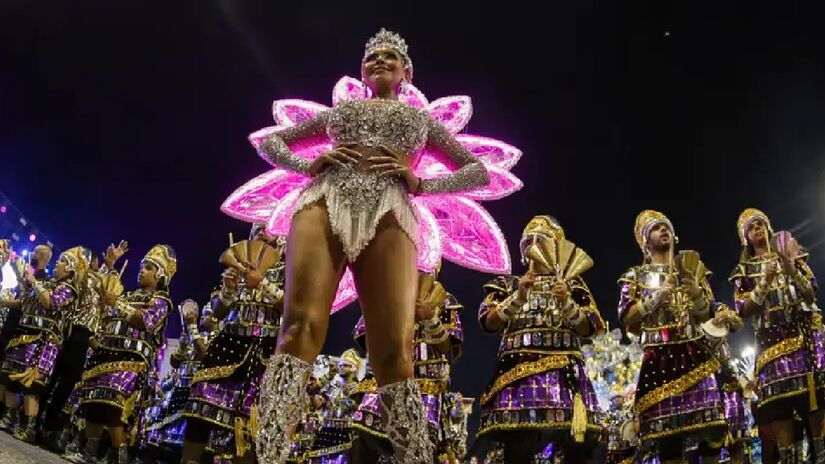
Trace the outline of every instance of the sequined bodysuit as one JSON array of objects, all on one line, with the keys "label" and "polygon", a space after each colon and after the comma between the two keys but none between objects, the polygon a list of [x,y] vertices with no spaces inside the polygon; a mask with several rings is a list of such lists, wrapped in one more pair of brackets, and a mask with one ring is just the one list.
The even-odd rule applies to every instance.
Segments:
[{"label": "sequined bodysuit", "polygon": [[[374,148],[394,147],[408,154],[407,158],[398,162],[414,167],[424,147],[445,156],[447,165],[454,165],[458,169],[445,177],[422,180],[418,194],[432,194],[464,191],[487,183],[489,178],[485,166],[457,142],[447,130],[423,111],[396,100],[375,99],[346,101],[312,119],[270,135],[259,149],[259,154],[268,161],[278,166],[302,173],[308,173],[311,162],[293,153],[288,146],[325,134],[335,143]],[[382,176],[378,173],[349,166],[325,168],[301,193],[295,212],[323,198],[326,202],[332,231],[340,238],[349,261],[354,261],[375,234],[377,224],[384,215],[391,211],[402,228],[413,241],[417,242],[417,220],[405,185],[399,177]]]}]

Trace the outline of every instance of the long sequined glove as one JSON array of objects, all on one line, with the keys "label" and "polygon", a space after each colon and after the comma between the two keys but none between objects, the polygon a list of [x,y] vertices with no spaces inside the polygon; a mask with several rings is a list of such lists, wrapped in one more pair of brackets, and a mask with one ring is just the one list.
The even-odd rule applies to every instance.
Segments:
[{"label": "long sequined glove", "polygon": [[268,136],[258,149],[259,156],[274,165],[299,173],[309,174],[311,163],[310,161],[297,155],[290,150],[288,144],[313,138],[324,134],[328,117],[328,110],[320,113],[311,119],[276,132]]}]

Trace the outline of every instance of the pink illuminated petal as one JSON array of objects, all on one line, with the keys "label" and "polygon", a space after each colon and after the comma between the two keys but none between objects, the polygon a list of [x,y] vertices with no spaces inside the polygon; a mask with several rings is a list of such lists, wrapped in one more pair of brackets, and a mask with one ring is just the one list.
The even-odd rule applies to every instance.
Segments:
[{"label": "pink illuminated petal", "polygon": [[442,250],[442,239],[438,224],[435,218],[426,206],[415,197],[413,204],[418,220],[418,254],[417,261],[418,269],[427,272],[431,272],[435,270],[441,260]]},{"label": "pink illuminated petal", "polygon": [[269,219],[279,200],[294,190],[300,190],[310,181],[308,177],[276,168],[254,178],[235,190],[224,202],[221,207],[221,211],[234,218],[251,223],[266,223]]},{"label": "pink illuminated petal", "polygon": [[472,116],[472,105],[470,97],[464,96],[451,96],[438,99],[428,105],[426,109],[430,116],[444,126],[451,133],[456,134],[465,128]]},{"label": "pink illuminated petal", "polygon": [[274,100],[273,107],[273,116],[276,124],[286,126],[292,126],[311,119],[319,113],[329,108],[324,105],[306,100],[294,99]]},{"label": "pink illuminated petal", "polygon": [[490,180],[487,185],[463,193],[464,196],[477,200],[484,201],[497,200],[506,197],[519,190],[523,187],[523,182],[517,177],[505,169],[493,166],[487,166]]},{"label": "pink illuminated petal", "polygon": [[428,103],[427,99],[421,91],[412,84],[406,84],[404,88],[399,96],[399,99],[407,104],[417,108],[423,109],[427,107]]},{"label": "pink illuminated petal", "polygon": [[352,77],[348,76],[343,76],[336,84],[333,90],[332,102],[334,107],[335,106],[344,101],[364,99],[368,96],[368,91],[363,82]]},{"label": "pink illuminated petal", "polygon": [[419,197],[434,215],[443,235],[443,257],[462,266],[479,271],[498,274],[509,274],[511,270],[510,254],[501,230],[486,210],[473,200],[456,195],[446,195],[442,196],[423,196]]},{"label": "pink illuminated petal", "polygon": [[288,237],[290,226],[295,207],[297,202],[303,190],[293,190],[285,195],[277,204],[273,211],[271,216],[268,221],[266,230],[269,235]]},{"label": "pink illuminated petal", "polygon": [[521,150],[498,140],[474,135],[464,134],[460,134],[455,137],[467,150],[475,155],[489,166],[492,165],[509,170],[517,163],[522,154]]},{"label": "pink illuminated petal", "polygon": [[[294,153],[307,159],[313,159],[323,153],[331,150],[332,144],[329,138],[324,134],[310,138],[303,139],[289,145],[289,147]],[[249,135],[248,138],[253,147],[257,150],[267,137],[272,133],[286,128],[287,126],[278,125],[280,126],[270,126],[259,130]]]},{"label": "pink illuminated petal", "polygon": [[417,161],[414,167],[414,171],[419,177],[426,178],[434,177],[443,171],[449,171],[449,167],[448,169],[433,152],[428,150],[422,152]]},{"label": "pink illuminated petal", "polygon": [[358,295],[351,270],[347,268],[339,284],[331,311],[331,313],[334,313],[345,307],[358,299]]}]

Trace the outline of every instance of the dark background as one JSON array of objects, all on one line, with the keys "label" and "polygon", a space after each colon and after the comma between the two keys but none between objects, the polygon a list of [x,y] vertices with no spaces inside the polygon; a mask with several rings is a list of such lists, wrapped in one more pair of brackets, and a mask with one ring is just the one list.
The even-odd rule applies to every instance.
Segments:
[{"label": "dark background", "polygon": [[[813,270],[825,276],[825,131],[825,37],[821,13],[801,2],[708,2],[535,2],[357,2],[199,1],[46,2],[0,1],[0,189],[62,249],[82,243],[98,250],[123,237],[131,242],[129,280],[134,278],[140,257],[153,243],[166,242],[178,250],[179,272],[172,284],[173,299],[204,299],[221,274],[216,258],[226,245],[228,231],[244,237],[249,227],[219,213],[218,206],[237,186],[267,169],[245,140],[249,132],[271,124],[270,104],[276,98],[299,97],[329,104],[332,86],[344,74],[357,76],[364,42],[382,26],[401,32],[410,44],[418,85],[430,98],[463,93],[474,98],[475,114],[468,131],[509,141],[526,153],[514,170],[526,187],[511,197],[487,204],[515,251],[522,227],[534,214],[551,214],[560,219],[571,239],[593,255],[597,266],[586,275],[606,319],[616,326],[617,276],[642,259],[631,232],[635,215],[644,208],[662,209],[673,220],[683,248],[697,248],[715,274],[713,285],[720,299],[731,299],[726,278],[740,253],[735,222],[742,208],[754,205],[768,212],[776,228],[792,230],[811,250]],[[447,264],[441,277],[465,305],[465,356],[455,367],[454,387],[476,398],[491,376],[498,340],[481,335],[474,320],[486,276]],[[359,313],[356,306],[334,316],[325,353],[337,353],[350,346],[350,331]]]}]

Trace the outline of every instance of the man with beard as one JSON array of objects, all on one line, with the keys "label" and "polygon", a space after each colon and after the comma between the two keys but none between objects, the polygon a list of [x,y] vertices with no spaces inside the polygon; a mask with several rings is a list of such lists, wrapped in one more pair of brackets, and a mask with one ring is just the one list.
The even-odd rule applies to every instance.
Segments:
[{"label": "man with beard", "polygon": [[621,291],[619,306],[619,318],[629,332],[640,334],[644,353],[634,408],[640,423],[640,439],[645,443],[657,443],[662,463],[681,463],[686,438],[693,438],[700,443],[699,451],[705,463],[718,461],[720,449],[725,439],[725,420],[721,395],[714,374],[721,366],[703,341],[703,332],[697,325],[709,319],[712,299],[705,272],[684,272],[679,263],[682,255],[674,257],[676,237],[671,221],[660,212],[647,210],[638,215],[634,230],[637,242],[645,256],[642,265],[630,268],[619,280]]}]

